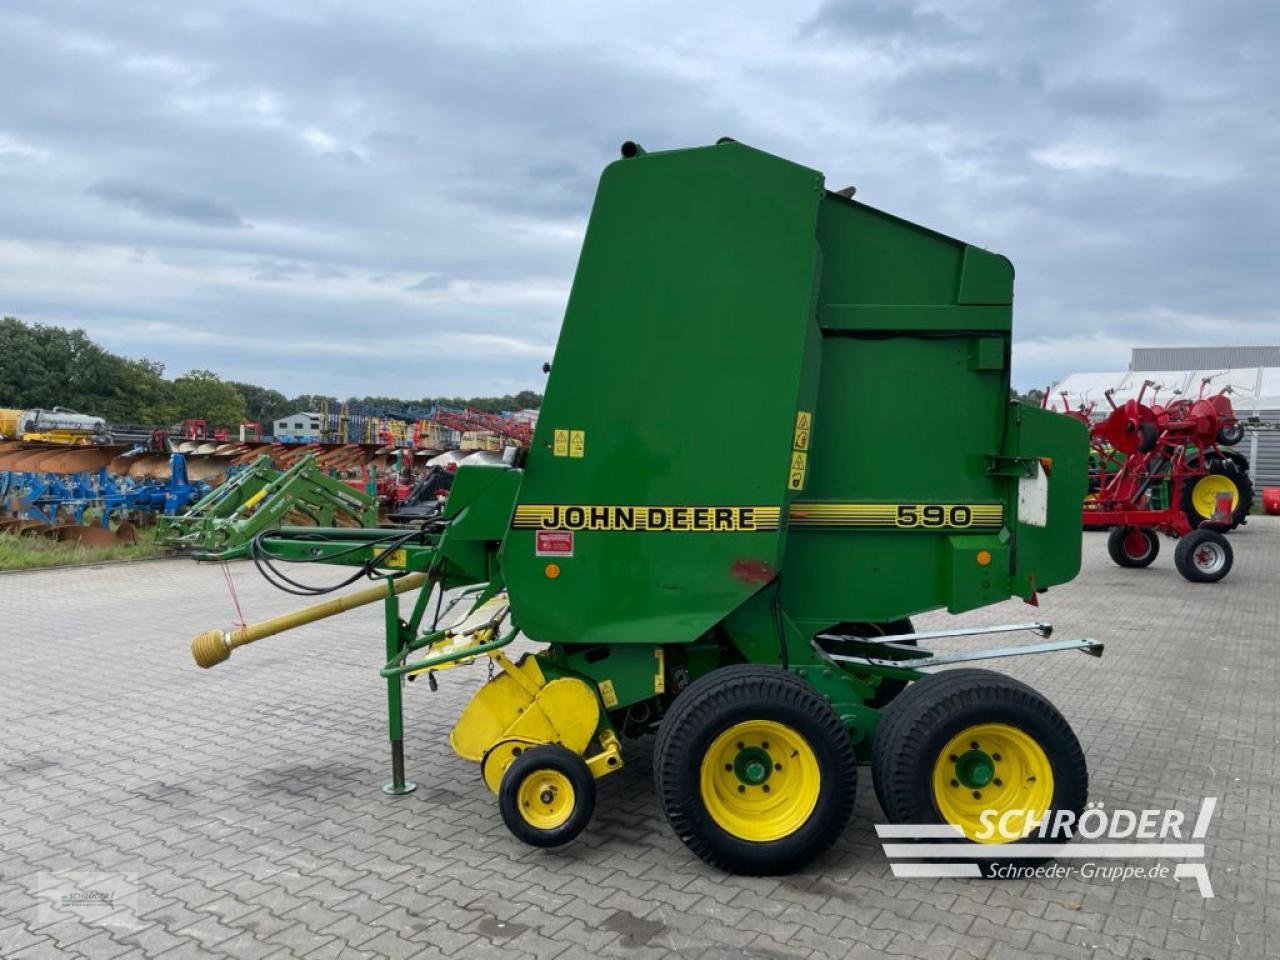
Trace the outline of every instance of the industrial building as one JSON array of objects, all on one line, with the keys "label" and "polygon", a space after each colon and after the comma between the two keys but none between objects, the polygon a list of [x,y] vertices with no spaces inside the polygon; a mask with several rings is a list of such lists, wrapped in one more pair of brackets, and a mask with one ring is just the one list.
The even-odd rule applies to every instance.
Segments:
[{"label": "industrial building", "polygon": [[273,435],[279,440],[287,442],[321,442],[322,416],[320,412],[299,412],[274,421]]},{"label": "industrial building", "polygon": [[1201,393],[1213,394],[1229,386],[1231,403],[1246,427],[1246,435],[1236,448],[1250,459],[1250,473],[1256,487],[1280,486],[1280,346],[1225,347],[1141,347],[1132,349],[1128,370],[1116,372],[1086,372],[1069,374],[1050,388],[1050,406],[1061,410],[1064,403],[1074,409],[1090,409],[1099,420],[1111,410],[1105,394],[1111,389],[1113,400],[1118,404],[1138,394],[1145,383],[1153,384],[1143,396],[1147,402],[1166,400],[1178,395],[1194,397]]}]

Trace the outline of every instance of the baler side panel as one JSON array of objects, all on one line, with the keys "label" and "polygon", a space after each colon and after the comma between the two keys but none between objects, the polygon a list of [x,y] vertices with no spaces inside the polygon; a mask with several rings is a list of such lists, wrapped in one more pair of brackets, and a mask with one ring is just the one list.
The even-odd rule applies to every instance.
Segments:
[{"label": "baler side panel", "polygon": [[[809,487],[793,506],[783,587],[786,612],[804,629],[814,630],[845,620],[886,621],[932,608],[966,609],[1005,599],[1009,593],[1009,539],[1003,523],[973,526],[904,529],[894,524],[891,505],[986,505],[1011,522],[1016,502],[1015,483],[987,472],[987,457],[1002,450],[1008,403],[1008,350],[1011,325],[1012,269],[1005,259],[854,202],[828,196],[822,205],[819,232],[824,261],[819,313],[823,333],[821,370]],[[991,557],[986,565],[975,563],[979,549]],[[890,515],[872,515],[874,504]]]},{"label": "baler side panel", "polygon": [[1068,582],[1078,574],[1081,561],[1082,539],[1079,534],[1080,506],[1087,491],[1089,443],[1087,427],[1077,419],[1051,411],[1019,403],[1010,407],[1015,420],[1009,441],[1017,447],[1011,452],[1022,458],[1043,458],[1048,471],[1045,485],[1048,495],[1045,524],[1041,525],[1020,521],[1016,528],[1014,587],[1019,595],[1028,596],[1031,590]]},{"label": "baler side panel", "polygon": [[[601,179],[521,487],[516,520],[500,555],[515,616],[522,629],[535,640],[574,643],[680,643],[695,640],[772,579],[781,563],[788,476],[797,402],[804,394],[805,351],[815,349],[816,210],[823,194],[821,174],[732,142],[712,147],[644,155],[611,164]],[[557,524],[547,507],[577,506],[636,507],[760,507],[766,530],[573,529],[572,556],[537,556],[537,523]]]}]

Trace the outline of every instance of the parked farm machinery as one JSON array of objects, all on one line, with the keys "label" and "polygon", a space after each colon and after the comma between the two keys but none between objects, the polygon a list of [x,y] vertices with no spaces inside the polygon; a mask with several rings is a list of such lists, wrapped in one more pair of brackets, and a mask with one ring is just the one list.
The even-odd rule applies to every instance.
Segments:
[{"label": "parked farm machinery", "polygon": [[[1223,533],[1244,523],[1254,500],[1247,459],[1228,447],[1243,438],[1243,427],[1234,412],[1227,390],[1205,397],[1206,380],[1197,398],[1178,397],[1166,404],[1157,403],[1158,386],[1147,380],[1135,396],[1117,405],[1110,390],[1105,394],[1112,411],[1102,420],[1092,424],[1089,409],[1066,411],[1090,426],[1091,458],[1090,491],[1084,502],[1083,522],[1086,529],[1110,529],[1107,552],[1116,563],[1125,567],[1146,567],[1158,556],[1161,534],[1178,539],[1174,565],[1188,581],[1215,582],[1226,576],[1233,563],[1233,549]],[[1150,389],[1150,403],[1143,402]]]},{"label": "parked farm machinery", "polygon": [[276,469],[270,457],[264,455],[226,480],[185,511],[164,516],[157,528],[157,541],[171,547],[192,549],[198,557],[243,546],[262,533],[278,527],[286,519],[328,528],[376,526],[378,519],[376,498],[328,475],[317,466],[316,456],[304,456],[286,470]]},{"label": "parked farm machinery", "polygon": [[[1029,602],[1077,574],[1088,446],[1085,427],[1069,418],[1008,401],[1013,269],[1007,260],[824,190],[822,174],[725,139],[715,146],[650,154],[630,142],[602,176],[526,465],[459,468],[441,514],[405,530],[279,528],[220,555],[251,556],[274,582],[304,588],[296,563],[354,567],[340,584],[308,587],[314,594],[369,578],[374,586],[256,626],[202,632],[191,643],[197,665],[211,668],[245,644],[363,603],[382,601],[392,777],[385,792],[406,794],[402,714],[404,682],[481,661],[493,670],[449,735],[456,754],[477,764],[511,832],[537,847],[568,843],[591,819],[599,781],[623,766],[622,738],[657,729],[653,768],[660,802],[677,836],[701,859],[730,871],[771,874],[800,868],[833,842],[852,815],[858,760],[868,761],[888,820],[925,827],[998,864],[1006,842],[1065,835],[1061,827],[1085,808],[1086,759],[1067,721],[1042,694],[999,672],[933,668],[1050,651],[1103,652],[1095,640],[1052,639],[1046,623],[915,633],[907,616],[941,607],[957,613],[1018,596]],[[867,418],[866,405],[909,377],[941,388],[914,394],[894,418]],[[1040,642],[935,653],[957,636],[1036,632]],[[928,445],[900,445],[902,424],[953,424]],[[894,471],[866,451],[896,449]],[[516,638],[538,645],[515,657]]]},{"label": "parked farm machinery", "polygon": [[0,532],[47,536],[54,539],[91,543],[134,542],[135,524],[156,516],[174,514],[209,491],[208,483],[189,481],[183,454],[171,454],[169,476],[164,480],[152,479],[138,480],[110,472],[105,464],[94,470],[67,471],[66,467],[91,461],[94,450],[80,449],[71,456],[43,453],[40,457],[20,459],[16,463],[43,469],[0,471]]}]

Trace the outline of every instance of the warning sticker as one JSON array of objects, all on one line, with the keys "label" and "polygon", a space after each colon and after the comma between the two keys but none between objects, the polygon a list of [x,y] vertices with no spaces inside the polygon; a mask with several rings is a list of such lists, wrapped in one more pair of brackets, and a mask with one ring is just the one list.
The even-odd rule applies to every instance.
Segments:
[{"label": "warning sticker", "polygon": [[573,557],[574,535],[573,530],[537,530],[535,540],[535,556],[540,556]]},{"label": "warning sticker", "polygon": [[613,684],[611,679],[605,679],[598,684],[598,688],[603,702],[606,707],[611,708],[617,706],[618,702],[618,698]]},{"label": "warning sticker", "polygon": [[553,456],[562,457],[568,456],[569,446],[569,431],[564,429],[557,429],[554,431]]},{"label": "warning sticker", "polygon": [[788,490],[801,490],[804,486],[807,469],[807,454],[802,451],[793,451],[790,467],[788,482]]},{"label": "warning sticker", "polygon": [[804,488],[807,474],[807,453],[810,442],[812,423],[812,412],[801,410],[797,411],[791,458],[788,474],[787,489],[793,491],[799,491]]},{"label": "warning sticker", "polygon": [[805,411],[798,411],[797,414],[793,445],[796,450],[807,450],[811,431],[812,413]]},{"label": "warning sticker", "polygon": [[585,431],[581,430],[571,430],[569,437],[568,456],[572,458],[582,458],[584,455],[585,443]]}]

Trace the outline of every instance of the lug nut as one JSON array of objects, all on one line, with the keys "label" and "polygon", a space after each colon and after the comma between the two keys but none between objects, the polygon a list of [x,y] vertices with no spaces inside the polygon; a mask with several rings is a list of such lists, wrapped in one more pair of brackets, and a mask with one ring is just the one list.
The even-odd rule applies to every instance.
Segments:
[{"label": "lug nut", "polygon": [[997,762],[1001,761],[1002,757],[999,753],[995,753],[992,755],[992,759]]},{"label": "lug nut", "polygon": [[974,792],[973,790],[973,798],[976,799],[980,799],[981,795],[980,791],[975,790]]},{"label": "lug nut", "polygon": [[951,779],[950,783],[952,787],[959,787],[959,781],[955,778]]},{"label": "lug nut", "polygon": [[1003,786],[1003,782],[1000,778],[993,779],[993,784],[998,787]]}]

